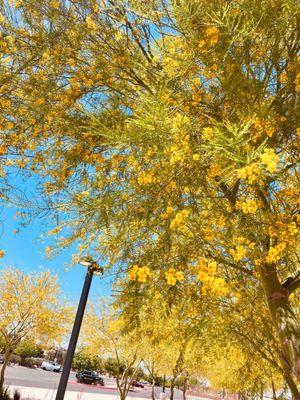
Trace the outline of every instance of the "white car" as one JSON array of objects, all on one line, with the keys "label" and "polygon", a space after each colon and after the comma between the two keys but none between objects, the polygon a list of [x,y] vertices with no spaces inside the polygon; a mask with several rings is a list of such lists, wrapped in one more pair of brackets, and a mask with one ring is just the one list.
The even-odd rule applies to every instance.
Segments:
[{"label": "white car", "polygon": [[61,370],[61,365],[55,362],[47,361],[43,361],[41,365],[41,368],[44,370],[56,372],[60,372]]}]

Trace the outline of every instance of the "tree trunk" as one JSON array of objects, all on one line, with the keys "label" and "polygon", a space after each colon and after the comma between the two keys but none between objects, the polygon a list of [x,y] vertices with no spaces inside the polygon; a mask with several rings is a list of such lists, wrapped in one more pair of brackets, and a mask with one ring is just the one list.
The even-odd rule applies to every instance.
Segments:
[{"label": "tree trunk", "polygon": [[286,383],[290,390],[292,394],[292,396],[294,400],[298,400],[300,399],[299,395],[299,391],[295,382],[294,381],[290,372],[287,368],[284,372],[284,376]]},{"label": "tree trunk", "polygon": [[164,374],[163,379],[163,383],[162,392],[165,393],[165,387],[166,381],[166,377]]},{"label": "tree trunk", "polygon": [[153,376],[152,380],[152,384],[151,397],[152,400],[155,400],[155,380]]},{"label": "tree trunk", "polygon": [[272,378],[271,384],[272,388],[273,400],[277,400],[276,390],[273,379]]},{"label": "tree trunk", "polygon": [[4,363],[2,365],[0,373],[0,393],[2,392],[4,383],[4,377],[6,368],[9,362],[9,359],[11,354],[11,350],[9,349],[8,348],[5,352],[4,357]]},{"label": "tree trunk", "polygon": [[261,382],[260,393],[260,399],[263,400],[264,398],[264,387],[262,383]]},{"label": "tree trunk", "polygon": [[173,400],[174,398],[174,385],[175,379],[171,379],[170,386],[170,400]]},{"label": "tree trunk", "polygon": [[183,385],[182,393],[183,395],[183,400],[186,400],[187,384],[187,379],[185,379]]},{"label": "tree trunk", "polygon": [[[294,374],[298,381],[300,381],[300,325],[290,305],[288,297],[289,293],[287,289],[280,284],[275,266],[267,264],[262,266],[260,271],[262,284],[272,322],[275,328],[281,349],[281,361],[284,371],[290,375]],[[300,399],[300,395],[297,389],[290,387],[290,383],[287,382],[292,392],[295,399]]]}]

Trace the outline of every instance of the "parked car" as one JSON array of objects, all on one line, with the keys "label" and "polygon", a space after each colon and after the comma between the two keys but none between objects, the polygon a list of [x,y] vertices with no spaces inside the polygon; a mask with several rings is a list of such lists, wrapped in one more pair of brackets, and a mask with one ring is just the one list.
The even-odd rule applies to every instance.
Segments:
[{"label": "parked car", "polygon": [[104,381],[102,377],[100,375],[93,371],[88,370],[84,370],[80,372],[75,373],[77,374],[76,375],[77,382],[82,383],[99,385],[104,386]]},{"label": "parked car", "polygon": [[2,354],[0,354],[0,364],[3,364],[4,362],[4,358]]},{"label": "parked car", "polygon": [[60,372],[61,370],[61,365],[55,362],[47,361],[43,361],[41,365],[41,368],[44,370],[56,372]]},{"label": "parked car", "polygon": [[136,380],[133,380],[131,384],[131,386],[136,387],[144,388],[144,385],[140,382]]}]

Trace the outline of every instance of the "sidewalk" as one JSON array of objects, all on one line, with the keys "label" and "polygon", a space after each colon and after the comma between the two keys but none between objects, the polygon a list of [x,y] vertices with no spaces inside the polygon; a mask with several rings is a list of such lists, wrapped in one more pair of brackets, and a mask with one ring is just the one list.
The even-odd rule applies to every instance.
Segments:
[{"label": "sidewalk", "polygon": [[[56,390],[38,388],[17,386],[10,386],[11,394],[16,388],[20,392],[22,396],[22,400],[24,400],[27,398],[31,400],[55,400]],[[100,393],[84,393],[83,391],[79,392],[67,391],[65,395],[64,400],[119,400],[118,395],[112,395]],[[127,396],[127,400],[146,400],[142,398]]]}]

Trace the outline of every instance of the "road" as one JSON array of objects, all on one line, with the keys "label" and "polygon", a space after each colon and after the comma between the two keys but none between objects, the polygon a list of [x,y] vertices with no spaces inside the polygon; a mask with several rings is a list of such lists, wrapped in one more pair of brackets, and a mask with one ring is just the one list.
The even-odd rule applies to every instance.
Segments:
[{"label": "road", "polygon": [[[44,371],[39,368],[37,369],[33,369],[17,366],[8,366],[5,375],[5,384],[9,385],[29,387],[40,388],[52,390],[56,389],[58,385],[60,374],[58,373],[48,371]],[[105,387],[95,386],[77,383],[75,378],[75,374],[71,372],[69,379],[67,390],[70,391],[92,393],[98,393],[116,395],[118,394],[117,389],[113,388],[116,386],[114,379],[104,378],[105,383]],[[146,386],[143,388],[133,388],[130,392],[130,397],[151,398],[151,386]],[[174,399],[177,400],[182,400],[182,393],[176,389]],[[156,396],[158,399],[162,388],[156,387]],[[169,395],[168,388],[166,390],[167,397]]]}]

